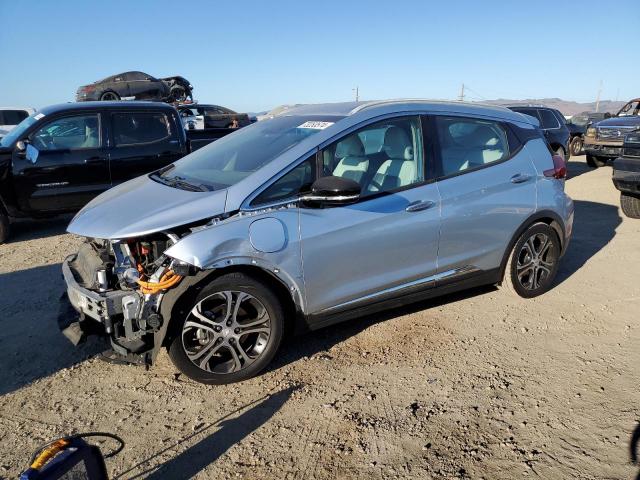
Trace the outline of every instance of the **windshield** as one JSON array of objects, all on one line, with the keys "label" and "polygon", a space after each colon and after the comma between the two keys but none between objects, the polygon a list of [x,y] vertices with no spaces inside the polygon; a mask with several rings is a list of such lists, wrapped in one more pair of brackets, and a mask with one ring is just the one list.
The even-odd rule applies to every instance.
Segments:
[{"label": "windshield", "polygon": [[234,185],[308,137],[328,127],[339,118],[322,116],[283,116],[261,121],[222,138],[195,152],[150,177],[165,184],[182,188],[187,183],[205,190],[218,190]]},{"label": "windshield", "polygon": [[15,127],[5,136],[0,140],[0,146],[5,147],[9,147],[19,139],[24,133],[28,128],[44,116],[40,113],[35,113],[26,118]]},{"label": "windshield", "polygon": [[632,101],[628,103],[618,112],[617,116],[629,116],[640,115],[640,102],[638,101]]},{"label": "windshield", "polygon": [[574,116],[570,118],[567,122],[567,123],[579,126],[586,126],[589,121],[589,118],[585,115],[574,115]]}]

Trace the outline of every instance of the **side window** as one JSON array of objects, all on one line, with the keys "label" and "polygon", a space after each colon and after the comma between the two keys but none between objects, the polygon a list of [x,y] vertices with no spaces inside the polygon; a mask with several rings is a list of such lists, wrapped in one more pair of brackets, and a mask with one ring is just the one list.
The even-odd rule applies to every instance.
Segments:
[{"label": "side window", "polygon": [[552,129],[561,127],[558,120],[555,116],[550,110],[544,109],[540,109],[539,112],[541,120],[541,127],[544,129]]},{"label": "side window", "polygon": [[300,164],[284,175],[261,193],[251,202],[252,206],[270,203],[294,197],[300,194],[309,192],[312,184],[315,178],[315,155]]},{"label": "side window", "polygon": [[65,117],[54,120],[46,124],[31,135],[31,140],[34,146],[39,150],[84,149],[99,148],[101,144],[100,137],[100,123],[98,114],[91,114],[89,115],[82,115]]},{"label": "side window", "polygon": [[0,110],[0,125],[17,125],[23,120],[29,116],[27,112],[23,110]]},{"label": "side window", "polygon": [[509,157],[509,150],[507,132],[500,123],[486,120],[457,117],[450,117],[438,116],[435,121],[439,139],[441,154],[441,172],[443,176],[447,176],[503,160]]},{"label": "side window", "polygon": [[419,117],[414,117],[395,118],[374,123],[354,132],[326,147],[322,152],[323,174],[352,179],[360,184],[362,197],[393,191],[415,184],[422,183],[425,179],[421,123]]},{"label": "side window", "polygon": [[166,139],[171,136],[170,123],[165,113],[127,112],[117,113],[112,115],[113,134],[115,146],[120,146],[155,143]]}]

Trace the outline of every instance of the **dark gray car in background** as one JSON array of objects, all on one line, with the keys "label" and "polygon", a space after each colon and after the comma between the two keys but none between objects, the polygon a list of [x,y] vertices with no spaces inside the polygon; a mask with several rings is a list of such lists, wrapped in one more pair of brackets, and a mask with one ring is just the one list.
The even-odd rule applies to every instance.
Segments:
[{"label": "dark gray car in background", "polygon": [[180,76],[157,78],[140,71],[130,71],[111,76],[88,85],[79,87],[76,94],[76,101],[110,101],[131,98],[137,100],[147,100],[166,101],[170,103],[191,100],[193,87],[188,80]]}]

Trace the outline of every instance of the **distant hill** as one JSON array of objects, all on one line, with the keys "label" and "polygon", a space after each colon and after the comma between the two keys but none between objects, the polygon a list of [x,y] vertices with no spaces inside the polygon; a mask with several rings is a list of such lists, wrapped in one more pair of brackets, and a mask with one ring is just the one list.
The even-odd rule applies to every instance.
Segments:
[{"label": "distant hill", "polygon": [[[517,100],[501,99],[484,101],[480,103],[495,105],[525,105],[529,104],[538,105],[544,105],[559,110],[564,116],[571,116],[579,113],[595,111],[595,102],[583,103],[568,101],[557,98],[545,98],[541,99],[533,99]],[[605,112],[616,113],[628,102],[622,101],[600,100],[599,112]]]}]

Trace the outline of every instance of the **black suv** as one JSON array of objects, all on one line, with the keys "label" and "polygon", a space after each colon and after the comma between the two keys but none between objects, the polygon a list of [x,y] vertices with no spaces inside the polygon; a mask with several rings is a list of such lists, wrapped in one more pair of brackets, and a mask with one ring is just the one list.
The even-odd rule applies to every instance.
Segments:
[{"label": "black suv", "polygon": [[548,142],[554,151],[564,157],[566,161],[570,158],[570,143],[571,135],[566,123],[566,119],[558,110],[542,106],[519,106],[507,106],[510,110],[536,118],[539,122],[541,127]]}]

